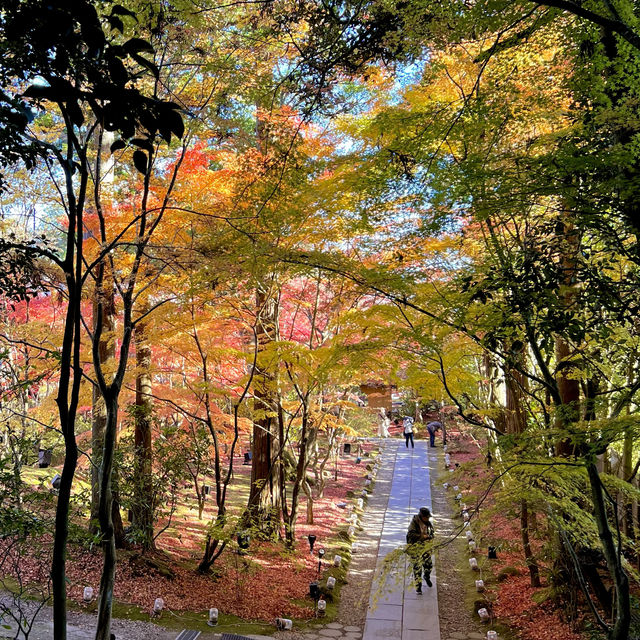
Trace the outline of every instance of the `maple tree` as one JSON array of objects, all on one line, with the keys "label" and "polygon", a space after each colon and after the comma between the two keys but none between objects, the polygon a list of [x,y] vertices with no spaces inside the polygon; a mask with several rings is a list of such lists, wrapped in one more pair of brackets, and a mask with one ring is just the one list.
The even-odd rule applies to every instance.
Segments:
[{"label": "maple tree", "polygon": [[[629,440],[628,424],[618,423],[618,410],[608,413],[598,399],[619,394],[620,387],[601,388],[601,368],[611,361],[602,350],[601,332],[617,323],[625,334],[630,328],[624,315],[634,297],[617,276],[619,267],[635,282],[634,239],[618,205],[593,198],[597,190],[581,188],[591,177],[575,178],[593,164],[577,155],[595,132],[595,120],[584,121],[581,109],[572,110],[573,100],[593,100],[593,84],[584,84],[584,77],[596,72],[597,63],[580,72],[566,72],[577,59],[575,48],[547,48],[571,22],[541,22],[526,33],[527,48],[517,48],[520,38],[496,46],[468,41],[432,57],[432,63],[424,70],[421,86],[405,91],[398,106],[376,107],[356,135],[372,150],[367,154],[353,153],[349,161],[358,163],[356,171],[371,170],[390,181],[401,172],[406,176],[408,198],[382,187],[378,192],[380,211],[389,210],[389,200],[400,210],[416,206],[415,235],[452,227],[464,234],[458,264],[449,267],[454,276],[442,280],[423,263],[432,256],[424,251],[420,262],[406,265],[412,281],[417,267],[423,279],[434,283],[433,295],[393,280],[382,283],[383,275],[401,272],[405,249],[394,252],[384,271],[315,256],[300,258],[369,285],[410,314],[417,312],[464,335],[488,352],[486,371],[490,379],[504,376],[508,389],[505,408],[493,391],[487,399],[494,408],[479,421],[483,406],[477,403],[467,418],[492,430],[497,444],[505,433],[522,434],[523,400],[514,390],[531,398],[526,420],[541,418],[548,433],[541,438],[573,462],[556,462],[586,470],[595,509],[598,534],[618,599],[614,624],[609,626],[596,616],[612,638],[625,637],[629,623],[629,592],[626,574],[609,527],[617,527],[602,508],[607,489],[593,458],[621,439]],[[614,406],[624,406],[638,389],[631,379]],[[412,232],[402,236],[391,233],[392,243],[412,245]],[[606,437],[593,427],[611,419]],[[607,267],[590,261],[606,252]],[[524,539],[533,581],[536,569]],[[490,24],[485,42],[490,43],[497,26]],[[532,455],[531,434],[526,433],[527,453]],[[456,403],[464,413],[467,398]],[[608,243],[615,236],[616,250]],[[527,389],[526,378],[536,386]]]}]

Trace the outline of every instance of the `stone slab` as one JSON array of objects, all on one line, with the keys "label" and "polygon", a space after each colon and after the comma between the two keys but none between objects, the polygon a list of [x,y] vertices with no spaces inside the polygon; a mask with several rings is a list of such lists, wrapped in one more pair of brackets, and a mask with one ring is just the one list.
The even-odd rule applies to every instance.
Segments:
[{"label": "stone slab", "polygon": [[[404,604],[404,617],[408,619],[414,617],[428,615],[433,616],[438,614],[438,610],[437,601],[433,600],[419,600],[415,601],[406,601]],[[420,628],[422,627],[411,627],[409,628]]]},{"label": "stone slab", "polygon": [[403,615],[403,630],[427,630],[434,626],[435,622],[438,621],[438,613],[437,609],[428,610],[416,615]]},{"label": "stone slab", "polygon": [[421,630],[403,630],[402,635],[402,640],[440,640],[439,623],[436,628],[432,628]]},{"label": "stone slab", "polygon": [[370,609],[367,614],[367,619],[381,620],[402,621],[402,606],[393,604],[381,604],[372,609]]},{"label": "stone slab", "polygon": [[365,640],[384,640],[397,639],[401,637],[402,627],[400,621],[381,620],[367,619],[365,627],[364,636]]}]

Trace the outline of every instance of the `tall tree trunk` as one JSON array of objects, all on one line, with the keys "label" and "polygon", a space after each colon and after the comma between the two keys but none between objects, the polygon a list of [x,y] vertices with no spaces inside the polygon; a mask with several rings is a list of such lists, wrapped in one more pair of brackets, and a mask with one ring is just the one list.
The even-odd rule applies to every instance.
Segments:
[{"label": "tall tree trunk", "polygon": [[521,500],[521,533],[523,545],[523,549],[526,563],[530,574],[530,583],[532,587],[536,588],[541,586],[539,572],[539,568],[532,551],[530,543],[529,532],[529,514],[527,500]]},{"label": "tall tree trunk", "polygon": [[269,287],[262,284],[256,290],[257,323],[256,327],[258,355],[254,377],[254,407],[253,448],[250,493],[248,503],[248,514],[252,521],[268,534],[272,534],[279,529],[281,505],[277,467],[274,463],[278,452],[276,379],[274,372],[274,365],[269,359],[268,348],[277,337],[278,306],[276,297]]},{"label": "tall tree trunk", "polygon": [[[565,432],[580,419],[580,384],[578,379],[572,375],[573,368],[571,358],[573,354],[571,347],[567,341],[561,334],[555,337],[556,381],[560,403],[555,408],[555,426],[559,433],[556,442],[555,450],[557,456],[568,457],[575,454],[575,447],[570,438]],[[575,283],[577,255],[579,248],[579,241],[577,232],[570,218],[570,207],[566,205],[568,209],[561,214],[561,218],[557,223],[557,234],[561,241],[560,250],[561,254],[562,282],[565,288],[562,298],[562,304],[567,313],[575,313],[576,295]]]},{"label": "tall tree trunk", "polygon": [[[106,422],[106,409],[102,395],[98,386],[94,384],[92,398],[92,432],[91,436],[92,450],[91,485],[91,530],[95,532],[99,531],[99,472],[104,441],[104,433]],[[102,312],[102,324],[103,328],[98,347],[100,361],[105,371],[109,369],[109,365],[113,366],[115,359],[115,338],[114,334],[116,321],[114,293],[110,278],[106,277],[103,289]],[[93,322],[94,332],[98,321],[97,315],[99,312],[98,297],[95,293],[93,303]]]},{"label": "tall tree trunk", "polygon": [[302,485],[302,488],[305,494],[307,500],[306,507],[306,524],[314,524],[314,501],[311,489],[308,482],[306,477]]},{"label": "tall tree trunk", "polygon": [[118,396],[111,387],[105,397],[105,402],[107,410],[104,444],[100,473],[100,498],[99,519],[102,536],[104,562],[100,585],[100,594],[98,604],[98,616],[95,640],[110,640],[111,635],[110,629],[116,568],[116,544],[113,521],[112,472],[116,441],[116,433],[118,409]]},{"label": "tall tree trunk", "polygon": [[[295,526],[297,518],[299,497],[300,491],[306,482],[307,456],[307,438],[309,418],[308,409],[309,397],[308,395],[302,399],[303,407],[302,422],[299,446],[299,450],[296,470],[296,474],[292,490],[291,504],[290,509],[286,515],[286,539],[288,547],[293,547],[295,543]],[[285,502],[283,499],[283,512],[285,512]]]},{"label": "tall tree trunk", "polygon": [[[150,366],[151,368],[151,347],[146,335],[147,326],[141,321],[136,327],[134,336],[136,353],[136,390],[134,447],[135,447],[133,501],[133,526],[141,545],[144,550],[150,550],[155,548],[154,537],[152,473],[152,400],[151,396],[152,388]],[[148,307],[141,308],[141,313],[148,311]]]},{"label": "tall tree trunk", "polygon": [[[577,452],[569,434],[580,417],[580,387],[579,380],[572,376],[572,348],[563,335],[554,335],[555,355],[555,388],[552,393],[554,405],[553,426],[555,430],[554,445],[554,454],[559,457],[569,458]],[[575,313],[575,301],[576,297],[575,280],[577,253],[577,236],[570,218],[571,206],[564,202],[565,207],[556,223],[556,234],[560,243],[558,248],[562,273],[561,280],[564,290],[560,301],[566,314]],[[575,570],[580,570],[574,564],[571,552],[566,546],[560,531],[556,531],[555,545],[554,572],[556,584],[561,588],[578,589],[573,576]]]},{"label": "tall tree trunk", "polygon": [[555,452],[557,456],[568,457],[574,454],[574,446],[569,437],[563,433],[568,427],[578,421],[579,417],[580,395],[579,381],[571,376],[570,358],[572,354],[570,347],[562,337],[557,337],[555,344],[556,359],[558,371],[557,378],[558,389],[561,399],[561,405],[556,407],[555,427],[561,434],[556,441]]},{"label": "tall tree trunk", "polygon": [[[623,451],[622,455],[621,474],[623,479],[628,482],[632,475],[633,469],[633,460],[632,456],[634,444],[634,434],[632,429],[627,427],[624,432]],[[632,541],[636,540],[633,516],[633,501],[623,498],[623,530],[626,536]]]},{"label": "tall tree trunk", "polygon": [[[65,315],[63,338],[60,353],[60,374],[56,399],[65,449],[65,456],[61,477],[56,510],[51,572],[53,603],[54,640],[67,640],[66,560],[69,525],[69,514],[71,491],[78,458],[78,452],[75,431],[75,423],[83,371],[81,355],[81,312],[83,260],[83,212],[88,174],[84,156],[80,165],[80,184],[76,198],[70,164],[63,168],[67,188],[68,226],[64,261],[61,266],[65,276],[68,299]],[[75,145],[73,139],[67,139],[69,150]],[[73,157],[70,151],[69,160]]]},{"label": "tall tree trunk", "polygon": [[615,615],[614,624],[609,633],[609,640],[627,640],[630,626],[631,616],[629,585],[628,577],[623,568],[621,549],[616,546],[608,521],[602,484],[596,466],[593,461],[588,461],[586,465],[590,484],[594,509],[594,515],[606,562],[615,587]]},{"label": "tall tree trunk", "polygon": [[[633,429],[627,426],[624,431],[621,471],[620,475],[625,482],[631,482],[633,478],[633,464],[634,434]],[[633,509],[634,501],[623,498],[623,503],[622,524],[624,533],[633,543],[636,540]],[[633,358],[630,358],[627,376],[627,381],[630,386],[633,384],[634,374],[634,361],[637,361],[637,352],[634,348],[632,352]],[[631,415],[631,407],[629,402],[626,408],[627,415]],[[640,562],[640,553],[636,552],[636,562]],[[633,547],[637,549],[637,547],[634,543]]]},{"label": "tall tree trunk", "polygon": [[[519,352],[515,353],[513,345],[511,345],[511,350],[514,355],[515,361],[510,369],[505,367],[506,407],[505,425],[508,433],[518,436],[523,434],[527,427],[527,412],[524,403],[524,394],[528,387],[528,380],[522,371],[525,367],[524,346],[523,344]],[[540,587],[539,568],[531,548],[529,533],[529,505],[524,497],[521,501],[521,511],[520,516],[522,545],[526,563],[530,573],[530,582],[532,587]]]},{"label": "tall tree trunk", "polygon": [[115,544],[117,549],[123,549],[128,546],[120,506],[121,506],[119,488],[118,490],[119,476],[117,469],[114,469],[112,475],[112,519],[113,523]]},{"label": "tall tree trunk", "polygon": [[[98,267],[101,286],[95,289],[93,303],[93,330],[95,331],[99,321],[102,322],[98,350],[100,364],[105,372],[115,369],[115,352],[116,308],[113,276],[108,261],[104,258]],[[92,431],[91,438],[92,452],[90,529],[96,534],[99,530],[99,472],[104,441],[104,434],[106,423],[106,407],[98,385],[94,385],[92,392]],[[96,206],[100,208],[100,196],[102,188],[113,184],[115,160],[109,149],[114,140],[114,132],[99,131],[99,151],[96,160],[96,174],[100,178],[95,187]],[[102,317],[97,319],[100,312]]]}]

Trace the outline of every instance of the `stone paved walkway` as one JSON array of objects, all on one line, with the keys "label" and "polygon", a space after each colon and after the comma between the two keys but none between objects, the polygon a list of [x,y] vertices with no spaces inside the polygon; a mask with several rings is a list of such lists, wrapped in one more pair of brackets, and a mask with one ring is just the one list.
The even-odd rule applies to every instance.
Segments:
[{"label": "stone paved walkway", "polygon": [[388,638],[396,638],[400,640],[440,640],[437,595],[437,579],[434,568],[431,575],[433,587],[424,586],[424,594],[416,594],[406,556],[399,551],[391,569],[383,573],[383,567],[387,554],[404,547],[407,528],[412,517],[423,506],[431,507],[431,491],[428,462],[429,451],[426,442],[418,440],[415,447],[407,449],[402,441],[397,444],[394,456],[389,456],[383,461],[381,470],[382,474],[393,473],[390,493],[384,517],[384,523],[378,549],[378,563],[364,633],[364,640],[384,640]]},{"label": "stone paved walkway", "polygon": [[[418,440],[414,450],[406,449],[404,440],[391,439],[382,441],[382,455],[373,492],[369,499],[362,521],[362,527],[353,546],[353,557],[347,579],[349,583],[361,577],[358,568],[358,558],[375,553],[378,559],[364,628],[333,623],[305,632],[304,638],[347,640],[483,640],[486,636],[478,632],[454,633],[447,637],[440,637],[435,569],[432,573],[433,588],[429,589],[424,584],[422,597],[417,595],[403,554],[399,551],[405,544],[406,531],[412,516],[423,506],[432,506],[429,456],[436,456],[438,450],[429,450],[427,442]],[[396,568],[382,580],[382,569],[385,557],[390,553],[397,559]]]}]

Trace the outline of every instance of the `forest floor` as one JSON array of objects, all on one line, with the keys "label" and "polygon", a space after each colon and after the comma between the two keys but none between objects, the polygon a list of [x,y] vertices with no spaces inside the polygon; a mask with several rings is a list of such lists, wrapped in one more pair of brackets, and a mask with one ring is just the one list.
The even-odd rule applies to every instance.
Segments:
[{"label": "forest floor", "polygon": [[[181,510],[179,518],[158,540],[159,551],[155,558],[160,567],[167,563],[172,575],[167,575],[134,551],[120,553],[114,612],[116,637],[168,640],[184,627],[202,630],[202,640],[213,636],[205,621],[209,607],[220,609],[220,625],[214,630],[219,633],[272,634],[274,617],[292,618],[309,629],[316,627],[313,604],[308,595],[309,583],[318,577],[318,556],[309,554],[307,536],[311,533],[317,536],[316,549],[323,547],[327,555],[322,570],[330,569],[328,561],[351,544],[346,535],[348,512],[339,504],[352,501],[360,493],[378,445],[371,440],[360,464],[355,464],[355,454],[340,457],[337,468],[338,481],[329,478],[323,497],[314,503],[315,524],[305,524],[305,499],[301,500],[295,552],[283,552],[282,547],[273,543],[252,541],[249,556],[225,552],[211,577],[194,573],[202,537],[214,511],[208,506],[202,521],[197,519],[197,509]],[[532,590],[520,545],[519,521],[503,505],[491,506],[491,499],[482,503],[477,522],[472,522],[478,541],[479,575],[469,571],[466,538],[457,535],[463,525],[458,504],[442,483],[458,484],[465,503],[473,506],[481,501],[488,474],[481,449],[469,431],[452,423],[448,433],[448,451],[456,470],[450,473],[443,467],[444,456],[438,455],[439,479],[433,481],[433,503],[440,535],[451,539],[437,556],[438,593],[442,638],[462,637],[482,629],[475,611],[482,605],[490,611],[493,623],[501,623],[500,640],[584,640],[587,636],[578,632],[578,620],[571,623],[564,619],[565,612],[544,598],[547,585]],[[85,586],[92,586],[97,593],[102,560],[100,552],[76,544],[70,548],[68,568],[71,638],[92,638],[96,603],[83,603],[82,595]],[[357,623],[366,607],[371,582],[352,579],[342,590],[339,607],[329,601],[327,621],[342,626]],[[41,580],[46,571],[36,557],[22,559],[21,580]],[[162,597],[166,607],[160,619],[150,622],[150,612],[156,597]],[[480,576],[488,587],[483,594],[475,593],[474,580]],[[498,559],[486,559],[488,544],[497,547]],[[46,624],[51,612],[46,607],[38,618]],[[248,474],[249,467],[239,468],[238,474]],[[542,541],[533,544],[539,552]]]},{"label": "forest floor", "polygon": [[[119,552],[114,611],[114,617],[148,623],[155,598],[162,597],[166,608],[157,623],[175,628],[199,628],[203,631],[211,630],[205,624],[209,608],[216,607],[220,612],[219,630],[250,633],[273,632],[273,622],[276,617],[292,618],[302,622],[315,620],[314,604],[308,597],[310,583],[318,577],[318,556],[309,554],[308,534],[316,535],[316,550],[323,548],[326,555],[321,567],[323,574],[337,553],[345,554],[349,546],[346,503],[354,504],[366,482],[365,476],[370,470],[377,449],[373,441],[361,443],[362,461],[356,462],[356,446],[351,455],[341,455],[335,465],[331,463],[323,497],[314,499],[314,524],[306,524],[306,498],[301,499],[296,532],[296,549],[287,552],[281,544],[253,539],[246,555],[224,552],[216,562],[212,575],[200,575],[195,572],[208,526],[215,514],[212,495],[202,517],[198,519],[196,500],[183,500],[171,523],[157,540],[158,553],[143,555],[130,549]],[[102,564],[102,554],[98,548],[77,543],[69,545],[67,568],[68,596],[71,609],[70,623],[77,622],[80,629],[87,622],[91,627],[97,605],[94,600],[88,604],[83,601],[84,588],[90,586],[97,594]],[[18,578],[24,583],[46,583],[50,537],[44,536],[40,541],[44,551],[20,558]],[[250,466],[237,465],[230,512],[246,503]],[[46,622],[47,608],[38,617]],[[46,489],[48,483],[39,479],[40,486]],[[55,469],[46,469],[48,475],[55,473]],[[166,637],[152,633],[149,638]]]}]

